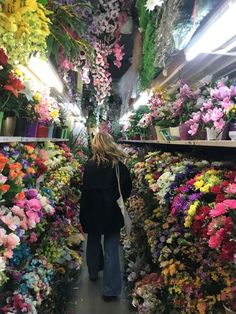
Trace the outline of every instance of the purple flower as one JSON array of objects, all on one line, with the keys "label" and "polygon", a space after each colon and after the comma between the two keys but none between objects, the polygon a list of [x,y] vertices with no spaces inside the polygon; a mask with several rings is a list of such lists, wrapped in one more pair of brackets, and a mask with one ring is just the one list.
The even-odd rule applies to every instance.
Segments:
[{"label": "purple flower", "polygon": [[36,189],[30,189],[28,190],[27,190],[25,194],[26,194],[27,199],[32,199],[37,197],[38,193]]},{"label": "purple flower", "polygon": [[194,201],[199,199],[202,195],[202,193],[195,193],[193,194],[188,196],[189,201],[194,202]]}]

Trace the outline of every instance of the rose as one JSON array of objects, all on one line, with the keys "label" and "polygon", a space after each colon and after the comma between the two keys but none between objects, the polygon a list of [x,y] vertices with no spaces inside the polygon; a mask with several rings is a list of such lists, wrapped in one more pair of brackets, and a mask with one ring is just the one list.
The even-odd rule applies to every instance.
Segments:
[{"label": "rose", "polygon": [[26,208],[30,210],[37,211],[41,210],[42,207],[40,201],[37,199],[29,199],[31,200],[27,200],[26,203]]},{"label": "rose", "polygon": [[12,233],[10,233],[10,234],[6,236],[4,245],[5,245],[8,250],[13,250],[20,242],[20,238],[16,235]]}]

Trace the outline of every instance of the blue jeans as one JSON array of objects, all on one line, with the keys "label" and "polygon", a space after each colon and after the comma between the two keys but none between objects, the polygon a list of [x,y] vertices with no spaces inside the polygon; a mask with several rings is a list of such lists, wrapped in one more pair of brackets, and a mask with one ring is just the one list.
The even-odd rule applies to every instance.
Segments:
[{"label": "blue jeans", "polygon": [[88,270],[90,277],[95,278],[98,276],[98,271],[102,270],[104,265],[103,279],[103,283],[102,294],[108,296],[119,296],[121,293],[121,289],[122,285],[120,265],[119,254],[119,249],[120,233],[116,232],[118,233],[106,234],[104,236],[104,255],[103,253],[100,234],[88,234],[86,255],[87,259]]}]

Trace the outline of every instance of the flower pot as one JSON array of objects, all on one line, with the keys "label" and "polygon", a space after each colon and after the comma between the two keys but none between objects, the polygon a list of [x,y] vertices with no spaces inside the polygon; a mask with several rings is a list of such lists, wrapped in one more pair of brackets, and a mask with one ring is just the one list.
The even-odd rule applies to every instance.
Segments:
[{"label": "flower pot", "polygon": [[48,136],[49,138],[53,138],[53,133],[55,125],[54,124],[50,126],[48,132]]},{"label": "flower pot", "polygon": [[169,128],[162,128],[161,130],[160,128],[160,133],[161,133],[164,139],[164,140],[169,141],[172,139],[169,131]]},{"label": "flower pot", "polygon": [[13,136],[15,131],[16,123],[16,117],[14,116],[6,116],[3,121],[2,128],[2,132],[1,132],[3,136]]},{"label": "flower pot", "polygon": [[14,135],[16,136],[20,136],[22,137],[26,135],[27,122],[26,118],[17,117],[16,120],[16,124],[15,131]]},{"label": "flower pot", "polygon": [[37,130],[37,138],[46,138],[48,137],[49,127],[46,126],[42,124],[39,124]]},{"label": "flower pot", "polygon": [[160,126],[155,126],[155,129],[158,142],[159,141],[163,141],[164,139],[164,138],[160,132],[160,128],[161,130]]},{"label": "flower pot", "polygon": [[29,137],[36,137],[37,134],[38,122],[29,122],[27,123],[26,132],[26,136]]},{"label": "flower pot", "polygon": [[189,140],[191,139],[191,135],[187,132],[190,130],[190,126],[186,123],[184,123],[180,125],[180,139],[183,140]]},{"label": "flower pot", "polygon": [[169,130],[172,140],[179,140],[180,138],[180,127],[178,126],[176,127],[170,127]]},{"label": "flower pot", "polygon": [[1,132],[3,122],[4,112],[0,111],[0,134]]},{"label": "flower pot", "polygon": [[221,140],[222,138],[222,131],[218,131],[215,127],[210,128],[206,127],[206,132],[207,140]]},{"label": "flower pot", "polygon": [[150,127],[151,135],[151,139],[153,140],[157,140],[157,135],[156,130],[154,126],[152,126]]}]

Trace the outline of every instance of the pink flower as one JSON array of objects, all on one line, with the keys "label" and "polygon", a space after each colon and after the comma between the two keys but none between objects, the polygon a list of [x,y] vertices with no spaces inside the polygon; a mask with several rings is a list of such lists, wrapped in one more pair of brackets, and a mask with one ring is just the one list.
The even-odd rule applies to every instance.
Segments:
[{"label": "pink flower", "polygon": [[5,184],[8,178],[5,176],[1,174],[0,175],[0,184]]},{"label": "pink flower", "polygon": [[15,215],[21,218],[24,218],[25,216],[25,214],[24,209],[17,206],[13,206],[11,210]]},{"label": "pink flower", "polygon": [[210,237],[209,242],[208,242],[210,247],[213,248],[218,248],[220,245],[221,241],[219,237],[215,235],[214,235]]},{"label": "pink flower", "polygon": [[233,183],[229,185],[225,190],[226,193],[232,194],[236,194],[236,183]]},{"label": "pink flower", "polygon": [[21,208],[24,208],[26,203],[26,201],[24,200],[18,200],[16,203],[17,206]]},{"label": "pink flower", "polygon": [[221,107],[225,110],[226,110],[233,105],[232,104],[232,103],[229,97],[226,97],[226,99],[225,97],[221,103]]},{"label": "pink flower", "polygon": [[222,110],[215,107],[212,111],[211,113],[211,117],[212,121],[216,121],[220,120],[223,116],[223,112],[221,111]]},{"label": "pink flower", "polygon": [[211,218],[212,217],[217,217],[226,213],[227,209],[226,211],[226,206],[222,203],[220,203],[216,205],[214,209],[211,210],[209,214]]},{"label": "pink flower", "polygon": [[209,123],[211,120],[211,110],[208,110],[208,112],[206,114],[202,115],[202,119],[205,124]]},{"label": "pink flower", "polygon": [[231,86],[230,91],[230,96],[232,97],[236,97],[236,86]]},{"label": "pink flower", "polygon": [[6,236],[5,243],[4,242],[5,247],[9,250],[13,250],[20,242],[20,238],[16,235],[12,233],[10,233],[10,234]]},{"label": "pink flower", "polygon": [[231,93],[230,89],[226,86],[221,86],[217,89],[215,89],[211,90],[211,96],[217,99],[222,100],[227,97],[230,97],[230,93]]},{"label": "pink flower", "polygon": [[201,117],[201,112],[195,112],[197,113],[193,113],[192,116],[192,120],[197,123],[198,122],[200,121]]},{"label": "pink flower", "polygon": [[13,251],[10,249],[6,250],[5,249],[3,256],[4,254],[5,259],[9,259],[13,257]]},{"label": "pink flower", "polygon": [[225,121],[222,119],[218,120],[220,121],[215,121],[214,123],[214,127],[219,130],[223,130],[223,129],[225,125]]},{"label": "pink flower", "polygon": [[30,235],[29,242],[32,243],[37,242],[37,236],[35,232],[31,232]]},{"label": "pink flower", "polygon": [[199,124],[198,123],[194,123],[190,125],[190,131],[189,129],[188,133],[193,136],[194,135],[197,133],[199,126]]},{"label": "pink flower", "polygon": [[37,211],[41,210],[42,206],[39,200],[37,199],[29,199],[31,200],[27,200],[26,203],[26,208],[31,209],[29,210]]},{"label": "pink flower", "polygon": [[212,102],[210,100],[204,103],[203,104],[202,106],[206,109],[211,109],[213,106]]},{"label": "pink flower", "polygon": [[6,216],[2,216],[0,219],[1,219],[3,223],[5,223],[8,227],[10,229],[13,231],[17,229],[17,228],[20,224],[20,220],[19,217],[15,216],[12,216],[12,214],[10,211]]},{"label": "pink flower", "polygon": [[28,230],[28,223],[26,218],[24,218],[20,223],[21,228],[25,229],[23,230]]},{"label": "pink flower", "polygon": [[226,206],[231,209],[236,209],[236,200],[232,199],[228,199],[223,202],[225,206]]},{"label": "pink flower", "polygon": [[2,246],[4,244],[6,235],[6,230],[2,228],[0,228],[0,246]]}]

